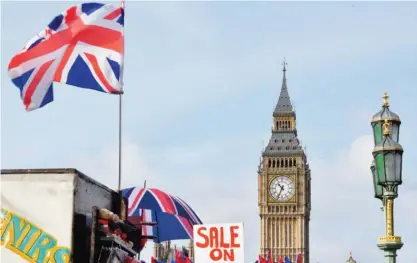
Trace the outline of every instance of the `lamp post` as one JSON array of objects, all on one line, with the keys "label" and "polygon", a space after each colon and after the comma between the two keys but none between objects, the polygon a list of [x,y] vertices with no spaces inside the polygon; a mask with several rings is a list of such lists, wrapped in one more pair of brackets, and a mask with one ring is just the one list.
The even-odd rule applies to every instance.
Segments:
[{"label": "lamp post", "polygon": [[385,256],[389,263],[396,263],[396,251],[400,249],[404,245],[401,241],[401,236],[394,236],[394,199],[398,197],[398,185],[402,185],[402,159],[403,149],[399,143],[399,129],[401,122],[399,116],[389,110],[388,96],[385,92],[384,97],[383,109],[374,116],[371,123],[373,131],[375,147],[372,152],[374,159],[371,167],[374,189],[374,197],[381,200],[383,204],[383,208],[385,215],[386,235],[379,238],[378,247],[385,252]]}]

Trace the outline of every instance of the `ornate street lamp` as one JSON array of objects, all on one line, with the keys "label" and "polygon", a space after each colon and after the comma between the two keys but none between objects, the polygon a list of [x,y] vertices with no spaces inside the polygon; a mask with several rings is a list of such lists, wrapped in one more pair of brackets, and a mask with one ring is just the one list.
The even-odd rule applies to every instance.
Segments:
[{"label": "ornate street lamp", "polygon": [[389,263],[396,263],[396,251],[402,247],[401,237],[394,235],[394,200],[398,195],[398,185],[402,185],[402,161],[403,147],[398,143],[399,137],[399,128],[401,121],[397,115],[388,110],[387,94],[385,92],[383,109],[374,116],[371,124],[373,128],[375,147],[372,153],[374,158],[374,162],[371,166],[374,187],[375,197],[383,201],[386,223],[386,236],[380,237],[378,247],[384,251]]}]

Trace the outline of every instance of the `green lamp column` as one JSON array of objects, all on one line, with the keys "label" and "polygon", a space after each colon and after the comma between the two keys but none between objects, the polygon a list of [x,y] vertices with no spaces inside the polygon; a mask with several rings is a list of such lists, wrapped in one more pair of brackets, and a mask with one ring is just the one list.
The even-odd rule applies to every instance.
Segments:
[{"label": "green lamp column", "polygon": [[398,197],[398,185],[402,185],[402,158],[403,150],[402,146],[398,143],[399,139],[399,131],[400,121],[399,117],[388,109],[387,95],[385,92],[383,109],[374,116],[372,123],[374,134],[375,147],[372,153],[374,158],[374,161],[371,166],[372,175],[375,195],[375,198],[382,200],[384,208],[385,215],[386,235],[379,238],[378,247],[385,252],[385,256],[389,263],[396,263],[396,252],[404,245],[401,241],[401,236],[394,236],[394,199]]}]

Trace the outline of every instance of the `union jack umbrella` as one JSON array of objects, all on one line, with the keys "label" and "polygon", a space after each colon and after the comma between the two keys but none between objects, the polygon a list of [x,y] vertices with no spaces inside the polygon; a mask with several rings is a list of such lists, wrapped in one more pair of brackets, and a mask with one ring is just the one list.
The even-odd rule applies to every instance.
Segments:
[{"label": "union jack umbrella", "polygon": [[12,81],[19,89],[26,110],[29,111],[40,108],[53,101],[53,82],[59,82],[81,88],[85,88],[107,93],[118,94],[122,93],[122,77],[124,46],[123,30],[124,26],[124,7],[115,7],[109,4],[95,3],[84,3],[72,7],[56,17],[49,23],[48,27],[27,42],[23,49],[11,59],[8,68],[8,72]]},{"label": "union jack umbrella", "polygon": [[168,194],[158,189],[152,188],[143,188],[133,187],[131,188],[123,189],[122,192],[124,197],[128,198],[129,202],[128,216],[140,216],[140,209],[147,209],[152,210],[158,213],[168,213],[176,215],[183,217],[187,219],[193,224],[202,224],[202,222],[197,215],[193,210],[188,204],[178,197]]},{"label": "union jack umbrella", "polygon": [[[138,226],[142,224],[142,234],[149,237],[153,236],[155,242],[161,242],[169,240],[189,239],[193,239],[193,225],[198,224],[202,224],[202,222],[189,205],[179,198],[168,194],[158,189],[150,188],[139,188],[133,187],[122,190],[123,196],[128,198],[129,207],[128,208],[128,221]],[[152,222],[157,223],[156,225],[148,224],[143,225],[143,222]]]}]

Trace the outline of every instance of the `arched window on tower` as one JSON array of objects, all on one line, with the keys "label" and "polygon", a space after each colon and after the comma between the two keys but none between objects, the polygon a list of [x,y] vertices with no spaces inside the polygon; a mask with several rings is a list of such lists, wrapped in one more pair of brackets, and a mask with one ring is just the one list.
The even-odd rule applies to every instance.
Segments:
[{"label": "arched window on tower", "polygon": [[272,166],[275,168],[276,167],[276,163],[274,159],[273,162]]},{"label": "arched window on tower", "polygon": [[284,225],[285,238],[284,242],[284,246],[288,246],[288,239],[287,226],[287,222],[285,222]]},{"label": "arched window on tower", "polygon": [[271,160],[268,160],[268,167],[271,168]]},{"label": "arched window on tower", "polygon": [[288,167],[288,159],[285,159],[285,167]]},{"label": "arched window on tower", "polygon": [[284,167],[284,161],[285,160],[281,159],[281,167]]}]

